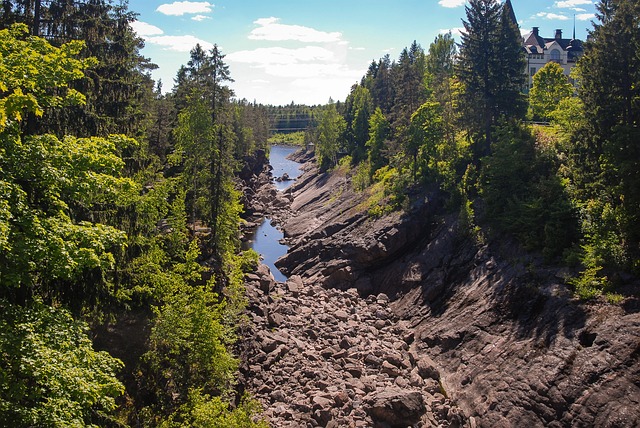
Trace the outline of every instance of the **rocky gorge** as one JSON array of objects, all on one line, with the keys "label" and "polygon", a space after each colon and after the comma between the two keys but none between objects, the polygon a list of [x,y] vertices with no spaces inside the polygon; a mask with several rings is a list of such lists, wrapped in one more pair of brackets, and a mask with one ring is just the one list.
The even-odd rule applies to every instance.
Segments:
[{"label": "rocky gorge", "polygon": [[448,214],[438,191],[412,196],[412,204],[403,211],[372,219],[362,207],[367,195],[353,191],[347,173],[319,173],[310,157],[300,153],[297,159],[303,162],[304,174],[283,193],[272,186],[268,168],[259,161],[243,175],[249,227],[267,214],[282,229],[290,251],[276,263],[289,279],[278,283],[264,264],[246,278],[249,320],[241,347],[243,386],[263,404],[266,417],[272,426],[395,427],[419,426],[484,427],[589,426],[631,427],[640,425],[640,304],[632,291],[618,304],[576,301],[565,281],[571,271],[546,265],[507,240],[485,243],[461,230],[456,215]]}]

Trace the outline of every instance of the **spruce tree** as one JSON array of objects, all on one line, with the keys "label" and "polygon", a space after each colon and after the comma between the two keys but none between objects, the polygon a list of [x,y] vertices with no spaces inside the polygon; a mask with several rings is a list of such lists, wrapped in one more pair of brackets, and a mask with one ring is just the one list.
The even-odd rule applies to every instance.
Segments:
[{"label": "spruce tree", "polygon": [[610,0],[600,2],[597,6],[599,23],[595,24],[590,39],[585,45],[585,54],[580,63],[582,80],[579,94],[584,104],[585,126],[578,132],[573,158],[575,168],[573,180],[579,190],[578,197],[590,210],[585,217],[583,227],[591,257],[587,252],[586,257],[619,267],[640,266],[640,171],[640,149],[638,143],[640,136],[637,126],[640,121],[640,59],[637,54],[640,44],[640,7],[637,1],[627,0]]},{"label": "spruce tree", "polygon": [[520,93],[524,80],[524,59],[516,24],[512,22],[511,13],[495,0],[471,0],[466,8],[467,21],[463,21],[464,29],[457,68],[457,73],[464,88],[460,102],[464,120],[474,142],[474,156],[478,159],[489,154],[492,140],[492,128],[502,116],[509,118],[522,118],[526,111],[523,99]]},{"label": "spruce tree", "polygon": [[152,97],[153,83],[148,72],[156,67],[140,54],[145,42],[137,36],[130,25],[135,19],[136,15],[128,10],[126,2],[116,2],[112,0],[53,0],[41,3],[37,23],[33,1],[3,2],[0,11],[0,28],[5,28],[13,22],[27,23],[34,33],[38,33],[50,40],[53,45],[58,46],[71,40],[83,40],[87,46],[82,53],[83,57],[97,57],[99,64],[85,71],[85,77],[73,83],[72,87],[85,95],[87,100],[86,105],[69,108],[54,108],[42,118],[29,117],[24,130],[30,134],[53,133],[57,135],[94,136],[105,136],[115,133],[122,133],[132,136],[139,137],[143,135],[147,118],[146,105]]},{"label": "spruce tree", "polygon": [[369,119],[373,112],[373,101],[368,89],[359,85],[355,85],[347,98],[346,102],[347,118],[346,116],[347,126],[346,139],[348,153],[352,156],[354,165],[358,163],[366,158],[366,149],[365,145],[368,139],[369,129]]}]

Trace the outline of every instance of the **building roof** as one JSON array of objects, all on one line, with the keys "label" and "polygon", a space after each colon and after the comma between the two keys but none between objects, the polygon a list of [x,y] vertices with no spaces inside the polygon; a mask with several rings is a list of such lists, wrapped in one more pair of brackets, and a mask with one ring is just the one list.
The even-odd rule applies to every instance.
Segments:
[{"label": "building roof", "polygon": [[528,53],[542,53],[550,47],[555,41],[563,50],[573,52],[573,53],[582,52],[582,42],[577,39],[572,39],[562,38],[562,30],[556,30],[556,34],[554,38],[544,38],[539,35],[538,27],[533,27],[531,32],[524,36],[523,46]]}]

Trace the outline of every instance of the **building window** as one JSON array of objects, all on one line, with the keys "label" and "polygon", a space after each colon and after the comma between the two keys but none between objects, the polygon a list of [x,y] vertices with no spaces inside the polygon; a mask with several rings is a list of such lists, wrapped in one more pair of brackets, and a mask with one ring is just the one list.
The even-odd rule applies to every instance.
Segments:
[{"label": "building window", "polygon": [[530,72],[530,76],[534,76],[536,72],[536,68],[535,67],[531,67]]},{"label": "building window", "polygon": [[560,62],[561,58],[560,53],[560,51],[556,49],[552,49],[550,53],[550,57],[551,61],[553,61]]}]

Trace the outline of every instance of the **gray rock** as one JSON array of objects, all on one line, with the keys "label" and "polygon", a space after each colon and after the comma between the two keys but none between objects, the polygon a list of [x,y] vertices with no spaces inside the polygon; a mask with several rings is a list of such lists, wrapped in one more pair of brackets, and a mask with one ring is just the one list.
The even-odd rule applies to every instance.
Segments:
[{"label": "gray rock", "polygon": [[397,388],[391,388],[368,397],[367,401],[368,407],[367,411],[374,421],[386,423],[393,427],[404,427],[418,423],[423,415],[426,411],[426,407],[421,394],[419,391],[409,391]]},{"label": "gray rock", "polygon": [[430,357],[423,355],[417,360],[416,365],[418,370],[418,374],[424,379],[429,379],[440,380],[440,373],[434,361]]}]

